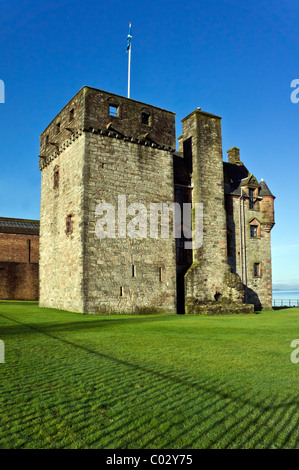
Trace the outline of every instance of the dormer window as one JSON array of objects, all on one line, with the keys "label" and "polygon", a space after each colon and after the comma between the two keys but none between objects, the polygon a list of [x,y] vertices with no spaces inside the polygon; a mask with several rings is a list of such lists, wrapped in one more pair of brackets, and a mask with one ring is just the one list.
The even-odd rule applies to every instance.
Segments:
[{"label": "dormer window", "polygon": [[250,235],[252,238],[256,238],[258,235],[258,226],[256,225],[250,225]]},{"label": "dormer window", "polygon": [[60,131],[60,125],[61,125],[60,121],[56,123],[56,133],[58,134]]},{"label": "dormer window", "polygon": [[254,209],[254,190],[253,188],[249,188],[249,209]]},{"label": "dormer window", "polygon": [[250,221],[250,237],[252,238],[256,238],[260,237],[260,225],[259,221],[255,218]]}]

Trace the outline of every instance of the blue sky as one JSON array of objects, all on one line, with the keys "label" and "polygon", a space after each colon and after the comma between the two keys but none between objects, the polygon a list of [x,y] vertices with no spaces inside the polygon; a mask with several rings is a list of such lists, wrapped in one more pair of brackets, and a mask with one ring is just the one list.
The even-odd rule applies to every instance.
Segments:
[{"label": "blue sky", "polygon": [[241,159],[258,179],[264,178],[276,198],[276,225],[272,232],[273,260],[273,283],[299,288],[299,223],[297,206],[299,158],[298,126],[299,122],[299,105],[291,102],[291,81],[299,77],[298,62],[299,38],[299,5],[296,0],[246,1],[241,0],[131,1],[98,1],[58,0],[52,2],[40,0],[2,0],[0,5],[1,29],[1,58],[0,79],[4,80],[6,88],[6,103],[0,104],[1,140],[1,183],[0,188],[1,216],[27,218],[39,218],[40,173],[38,169],[39,135],[58,112],[84,84],[122,95],[127,95],[127,56],[125,52],[128,23],[132,22],[132,48],[131,97],[176,112],[178,136],[181,132],[181,119],[199,106],[204,110],[222,116],[223,148],[225,159],[227,149],[235,145],[241,149]]}]

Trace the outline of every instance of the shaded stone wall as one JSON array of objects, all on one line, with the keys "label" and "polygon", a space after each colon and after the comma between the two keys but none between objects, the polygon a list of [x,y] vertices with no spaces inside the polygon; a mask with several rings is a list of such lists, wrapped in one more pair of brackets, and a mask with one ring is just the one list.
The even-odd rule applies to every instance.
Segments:
[{"label": "shaded stone wall", "polygon": [[[152,106],[130,99],[88,87],[84,87],[85,101],[84,126],[87,129],[106,129],[109,124],[111,125],[110,130],[135,139],[142,139],[148,133],[151,140],[158,144],[171,147],[175,149],[175,114],[160,108]],[[117,116],[110,116],[109,111],[109,105],[118,106]],[[149,115],[148,124],[142,124],[142,115],[143,111]]]},{"label": "shaded stone wall", "polygon": [[[40,170],[44,165],[47,158],[50,159],[69,145],[76,138],[75,134],[79,129],[92,130],[109,130],[112,132],[116,131],[122,136],[127,136],[134,139],[144,139],[147,133],[150,140],[160,145],[175,148],[175,126],[174,124],[175,114],[171,112],[133,100],[100,90],[85,86],[80,90],[58,114],[45,129],[40,137],[40,151],[41,161]],[[118,116],[111,116],[109,110],[110,105],[118,105]],[[142,112],[149,113],[149,124],[143,124],[142,122]],[[106,127],[110,125],[109,129]]]}]

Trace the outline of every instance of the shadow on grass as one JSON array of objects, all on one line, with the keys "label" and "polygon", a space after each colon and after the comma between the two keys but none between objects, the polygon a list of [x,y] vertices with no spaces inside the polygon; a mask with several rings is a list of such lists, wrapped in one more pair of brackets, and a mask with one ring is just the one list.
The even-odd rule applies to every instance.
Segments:
[{"label": "shadow on grass", "polygon": [[274,306],[273,309],[274,310],[276,311],[281,310],[289,309],[294,308],[299,308],[295,306]]},{"label": "shadow on grass", "polygon": [[[266,402],[255,395],[253,391],[243,385],[231,387],[226,381],[204,376],[198,372],[195,376],[184,371],[172,370],[163,362],[158,369],[98,352],[91,348],[55,335],[47,329],[21,322],[2,315],[6,318],[18,324],[17,330],[27,328],[65,346],[67,352],[74,361],[67,368],[65,364],[55,364],[55,376],[51,368],[36,369],[34,378],[30,378],[28,388],[28,402],[16,402],[13,408],[6,405],[7,413],[11,413],[8,445],[17,441],[13,431],[15,426],[20,435],[18,447],[25,447],[39,439],[39,447],[143,448],[212,448],[296,447],[299,438],[298,417],[298,397],[295,393],[282,402],[279,398],[274,396]],[[52,401],[52,395],[62,380],[70,380],[75,394],[65,389],[59,392],[58,401]],[[5,403],[9,405],[14,396],[18,398],[19,384],[14,382],[2,397]],[[41,405],[36,406],[36,392],[41,393]],[[15,414],[18,410],[23,413],[20,426],[20,418]],[[84,352],[83,358],[76,355],[78,351]],[[43,381],[48,385],[42,389]],[[41,408],[44,413],[40,421]]]},{"label": "shadow on grass", "polygon": [[177,315],[175,314],[167,316],[162,315],[135,317],[137,316],[130,316],[125,318],[119,315],[119,318],[109,318],[108,316],[98,317],[95,319],[86,319],[79,321],[64,322],[48,321],[34,322],[34,326],[29,320],[28,323],[23,323],[15,319],[9,317],[8,315],[1,313],[0,316],[1,317],[14,322],[20,325],[20,327],[13,325],[5,325],[5,331],[9,334],[16,335],[20,334],[22,335],[27,334],[23,327],[28,327],[27,331],[28,335],[34,332],[47,334],[47,332],[62,332],[69,333],[79,331],[97,330],[104,329],[109,329],[122,324],[130,325],[137,324],[166,322],[177,321]]}]

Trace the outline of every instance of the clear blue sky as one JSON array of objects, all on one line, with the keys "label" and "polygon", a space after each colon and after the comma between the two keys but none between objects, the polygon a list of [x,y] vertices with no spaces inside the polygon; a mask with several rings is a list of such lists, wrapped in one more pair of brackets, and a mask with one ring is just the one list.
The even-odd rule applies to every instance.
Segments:
[{"label": "clear blue sky", "polygon": [[299,77],[298,62],[299,40],[299,5],[297,0],[244,1],[240,0],[188,0],[184,1],[168,0],[97,1],[59,0],[52,2],[40,0],[2,0],[0,5],[1,29],[1,62],[0,77],[6,84],[6,104],[0,104],[1,138],[1,183],[0,188],[1,216],[39,219],[40,175],[38,168],[39,136],[49,122],[84,84],[126,96],[127,74],[126,36],[128,31],[128,22],[132,21],[132,79],[131,98],[177,112],[177,136],[181,133],[181,119],[199,105],[204,110],[222,116],[224,159],[227,149],[233,146],[240,147],[242,160],[259,180],[263,177],[276,197],[276,225],[272,232],[273,260],[273,282],[292,284],[299,288],[299,222],[297,206],[299,170],[298,147],[299,104],[290,102],[291,81]]}]

